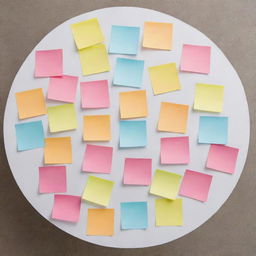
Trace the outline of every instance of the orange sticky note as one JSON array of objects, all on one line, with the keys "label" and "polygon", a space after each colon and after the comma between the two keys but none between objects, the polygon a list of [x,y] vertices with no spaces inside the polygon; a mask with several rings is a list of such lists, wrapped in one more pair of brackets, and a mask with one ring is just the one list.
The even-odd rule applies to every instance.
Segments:
[{"label": "orange sticky note", "polygon": [[35,89],[19,92],[15,94],[19,117],[19,119],[23,119],[42,115],[46,114],[46,108],[44,96],[43,91],[41,88],[37,88],[39,89]]},{"label": "orange sticky note", "polygon": [[46,138],[45,140],[44,159],[45,164],[65,164],[72,163],[72,152],[71,137],[55,137],[53,138]]},{"label": "orange sticky note", "polygon": [[111,130],[110,115],[87,115],[89,116],[84,116],[84,122],[83,137],[84,141],[109,141],[111,138]]},{"label": "orange sticky note", "polygon": [[161,131],[169,132],[182,133],[186,133],[187,125],[188,113],[189,107],[188,105],[178,104],[166,102],[162,102],[161,104],[159,121],[158,122],[158,130]]},{"label": "orange sticky note", "polygon": [[98,236],[112,236],[114,233],[114,209],[88,209],[87,226],[87,235]]}]

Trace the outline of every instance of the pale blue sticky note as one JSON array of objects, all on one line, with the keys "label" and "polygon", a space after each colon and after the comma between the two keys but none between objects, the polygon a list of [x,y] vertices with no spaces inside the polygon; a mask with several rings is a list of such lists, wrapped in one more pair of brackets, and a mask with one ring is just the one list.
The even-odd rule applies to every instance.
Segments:
[{"label": "pale blue sticky note", "polygon": [[120,121],[120,140],[119,144],[120,148],[140,147],[145,147],[147,142],[146,122],[147,121],[144,120],[140,121]]},{"label": "pale blue sticky note", "polygon": [[121,229],[146,229],[148,226],[148,217],[147,206],[147,202],[122,202],[121,205]]},{"label": "pale blue sticky note", "polygon": [[115,70],[114,74],[113,85],[124,86],[140,88],[142,84],[143,76],[144,65],[144,61],[140,60],[121,58],[117,58]]},{"label": "pale blue sticky note", "polygon": [[21,151],[44,147],[44,133],[42,121],[32,121],[34,122],[30,122],[15,124],[17,146],[17,151]]},{"label": "pale blue sticky note", "polygon": [[228,131],[228,117],[207,116],[200,116],[199,131],[199,137],[198,141],[199,143],[218,144],[225,144],[227,143]]},{"label": "pale blue sticky note", "polygon": [[122,54],[127,54],[136,55],[138,50],[140,32],[140,28],[139,27],[119,26],[113,25],[111,31],[111,37],[110,42],[109,53]]}]

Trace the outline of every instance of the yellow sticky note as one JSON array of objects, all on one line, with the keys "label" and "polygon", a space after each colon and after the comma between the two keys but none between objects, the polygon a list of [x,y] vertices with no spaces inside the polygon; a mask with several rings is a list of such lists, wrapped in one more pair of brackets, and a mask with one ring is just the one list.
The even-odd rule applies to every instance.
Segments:
[{"label": "yellow sticky note", "polygon": [[88,209],[87,226],[87,235],[96,236],[112,236],[114,233],[114,209]]},{"label": "yellow sticky note", "polygon": [[178,104],[166,102],[162,102],[161,104],[160,113],[158,124],[158,130],[160,131],[169,132],[182,133],[186,133],[187,127],[188,113],[189,107],[188,105]]},{"label": "yellow sticky note", "polygon": [[15,94],[19,117],[19,119],[23,119],[42,115],[46,114],[46,108],[44,96],[43,91],[41,88],[37,88],[39,89],[35,89],[19,92]]},{"label": "yellow sticky note", "polygon": [[204,111],[217,112],[221,112],[222,110],[224,94],[224,86],[207,84],[197,83],[196,85],[195,94],[194,109],[197,110]]},{"label": "yellow sticky note", "polygon": [[149,68],[149,74],[153,90],[153,91],[155,95],[173,91],[181,89],[181,87],[180,83],[176,66],[176,63],[168,63],[170,64],[166,64],[150,67]]},{"label": "yellow sticky note", "polygon": [[138,90],[136,91],[122,92],[119,94],[120,104],[120,115],[121,119],[131,118],[135,118],[146,117],[148,112],[147,111],[147,102],[146,91],[144,90]]},{"label": "yellow sticky note", "polygon": [[107,52],[104,44],[97,44],[97,45],[82,49],[78,51],[80,57],[80,61],[83,75],[89,75],[108,71],[110,70],[110,66]]},{"label": "yellow sticky note", "polygon": [[153,22],[145,22],[144,25],[143,46],[143,47],[148,48],[166,50],[171,50],[172,48],[172,40],[173,28],[173,24],[169,23]]},{"label": "yellow sticky note", "polygon": [[56,106],[50,107],[48,107],[48,115],[50,132],[58,132],[63,131],[72,130],[77,128],[77,119],[74,104],[65,104]]},{"label": "yellow sticky note", "polygon": [[83,137],[84,141],[109,141],[111,138],[111,130],[110,115],[87,115],[89,116],[84,116],[84,122]]},{"label": "yellow sticky note", "polygon": [[72,152],[71,137],[57,137],[53,138],[46,138],[45,141],[44,156],[44,160],[45,164],[65,164],[72,163]]},{"label": "yellow sticky note", "polygon": [[179,189],[180,183],[182,176],[177,174],[161,170],[156,170],[153,179],[150,190],[150,193],[159,196],[169,199],[173,199],[172,200],[176,199],[177,194]]},{"label": "yellow sticky note", "polygon": [[183,225],[183,216],[182,199],[180,198],[175,199],[177,200],[161,199],[156,199],[155,201],[156,221],[156,226],[179,226]]},{"label": "yellow sticky note", "polygon": [[108,180],[100,178],[93,176],[89,176],[87,180],[87,184],[86,185],[83,193],[82,198],[83,199],[89,202],[104,206],[108,206],[109,202],[111,196],[114,183],[113,181]]},{"label": "yellow sticky note", "polygon": [[104,37],[101,30],[99,23],[97,18],[93,18],[88,20],[73,24],[71,26],[72,33],[77,47],[79,49],[85,48],[100,43],[104,41]]}]

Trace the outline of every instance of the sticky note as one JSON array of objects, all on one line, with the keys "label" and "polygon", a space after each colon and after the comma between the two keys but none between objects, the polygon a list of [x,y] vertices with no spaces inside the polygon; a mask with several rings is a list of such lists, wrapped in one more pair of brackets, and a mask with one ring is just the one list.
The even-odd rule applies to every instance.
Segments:
[{"label": "sticky note", "polygon": [[121,86],[125,86],[139,88],[142,86],[143,76],[144,65],[144,61],[142,60],[131,59],[121,58],[117,58],[115,70],[114,72],[113,85]]},{"label": "sticky note", "polygon": [[173,28],[173,24],[169,23],[155,22],[145,22],[144,25],[143,46],[143,47],[148,48],[164,50],[171,50],[172,48],[172,40]]},{"label": "sticky note", "polygon": [[72,152],[71,137],[56,137],[52,138],[46,138],[45,140],[44,159],[44,163],[47,164],[65,164],[72,163]]},{"label": "sticky note", "polygon": [[155,202],[156,222],[156,226],[179,226],[183,225],[183,214],[182,199],[178,198],[174,200],[171,200],[162,198],[160,199],[156,199]]},{"label": "sticky note", "polygon": [[113,188],[114,182],[109,180],[104,179],[93,176],[89,176],[83,193],[82,198],[83,199],[89,202],[97,204],[103,206],[107,206],[109,203]]},{"label": "sticky note", "polygon": [[104,41],[104,37],[101,30],[100,25],[97,18],[94,18],[87,20],[73,24],[71,26],[72,33],[77,47],[79,49],[85,48],[100,43]]},{"label": "sticky note", "polygon": [[55,194],[54,197],[54,204],[52,212],[52,218],[55,219],[65,221],[74,222],[78,222],[80,215],[81,197],[77,196],[67,195],[61,195]]},{"label": "sticky note", "polygon": [[141,147],[145,147],[147,143],[147,137],[146,122],[147,121],[144,120],[140,121],[120,121],[120,136],[119,147],[122,148]]},{"label": "sticky note", "polygon": [[56,132],[72,130],[77,128],[77,119],[74,104],[62,104],[64,105],[59,105],[50,107],[49,106],[47,110],[48,112],[48,116],[50,132]]},{"label": "sticky note", "polygon": [[137,53],[139,44],[140,28],[138,27],[120,26],[112,25],[110,43],[109,49],[109,53],[122,54],[127,54],[136,55]]},{"label": "sticky note", "polygon": [[74,76],[66,75],[62,75],[64,76],[56,77],[50,77],[49,81],[48,92],[48,96],[47,94],[48,99],[65,102],[74,103],[75,102],[77,87],[78,77]]},{"label": "sticky note", "polygon": [[66,176],[66,167],[64,166],[46,166],[42,167],[39,167],[39,193],[64,193],[67,191]]},{"label": "sticky note", "polygon": [[161,138],[161,150],[160,154],[161,158],[161,164],[188,164],[190,159],[189,142],[189,137],[187,136],[184,136],[180,137],[175,137]]},{"label": "sticky note", "polygon": [[29,150],[37,148],[41,148],[44,147],[44,133],[42,121],[36,121],[32,122],[15,124],[17,148],[18,151]]},{"label": "sticky note", "polygon": [[108,55],[104,44],[99,44],[83,49],[82,49],[78,51],[80,59],[80,61],[82,69],[82,74],[85,75],[89,75],[99,73],[106,72],[110,70],[110,66],[108,58]]},{"label": "sticky note", "polygon": [[179,195],[195,199],[203,202],[207,201],[210,187],[212,180],[212,176],[210,175],[194,171],[188,170],[186,170],[181,184]]},{"label": "sticky note", "polygon": [[148,225],[148,215],[147,202],[123,202],[120,204],[121,208],[121,228],[122,230],[133,229],[147,229]]},{"label": "sticky note", "polygon": [[147,100],[146,91],[144,90],[136,90],[138,91],[120,92],[119,96],[120,104],[120,115],[121,119],[134,118],[146,117],[148,113],[147,108]]},{"label": "sticky note", "polygon": [[176,63],[169,63],[167,64],[160,65],[156,66],[153,66],[148,68],[149,72],[149,75],[154,94],[156,95],[173,91],[179,90],[181,89],[181,85],[179,80],[178,73],[176,66]]},{"label": "sticky note", "polygon": [[53,50],[40,50],[36,51],[35,56],[35,77],[45,77],[58,76],[62,76],[63,72],[63,53],[62,49],[55,49]]},{"label": "sticky note", "polygon": [[146,158],[125,158],[124,172],[123,181],[124,184],[135,185],[150,185],[151,181],[152,163],[152,159]]},{"label": "sticky note", "polygon": [[196,84],[195,94],[194,107],[195,110],[203,111],[216,112],[221,112],[222,110],[224,94],[224,86],[217,85],[205,84],[197,83],[199,84]]},{"label": "sticky note", "polygon": [[105,173],[110,173],[112,168],[112,162],[113,148],[111,147],[87,144],[84,157],[82,168],[82,170],[86,172]]},{"label": "sticky note", "polygon": [[210,71],[211,48],[210,46],[204,46],[194,45],[184,44],[183,46],[181,60],[180,69],[181,71],[190,72],[200,73],[204,74],[208,74]]},{"label": "sticky note", "polygon": [[84,122],[83,137],[84,141],[107,141],[111,140],[111,128],[110,115],[86,115],[88,116],[84,116]]},{"label": "sticky note", "polygon": [[199,143],[220,144],[225,144],[227,143],[228,129],[228,117],[204,116],[200,116],[199,129],[199,136],[198,141]]},{"label": "sticky note", "polygon": [[16,102],[18,110],[19,119],[23,119],[42,115],[46,114],[46,108],[44,96],[43,91],[41,88],[37,88],[39,89],[34,89],[15,93],[16,98]]},{"label": "sticky note", "polygon": [[176,199],[177,194],[179,189],[180,183],[182,176],[177,174],[161,170],[156,170],[153,179],[150,190],[150,193],[158,196],[173,200]]},{"label": "sticky note", "polygon": [[188,105],[172,103],[168,102],[161,102],[160,112],[158,124],[158,131],[170,132],[179,133],[186,133],[187,129],[187,125],[188,115],[189,106]]},{"label": "sticky note", "polygon": [[215,144],[211,145],[209,151],[206,166],[207,168],[227,173],[231,174],[235,172],[236,164],[239,151],[239,149],[237,148],[221,145],[213,145]]},{"label": "sticky note", "polygon": [[92,236],[112,236],[114,233],[114,209],[88,209],[87,224],[87,233],[85,234]]},{"label": "sticky note", "polygon": [[81,104],[82,108],[88,109],[99,108],[108,108],[110,105],[108,82],[107,80],[100,80],[96,81],[82,82],[80,83],[81,93]]}]

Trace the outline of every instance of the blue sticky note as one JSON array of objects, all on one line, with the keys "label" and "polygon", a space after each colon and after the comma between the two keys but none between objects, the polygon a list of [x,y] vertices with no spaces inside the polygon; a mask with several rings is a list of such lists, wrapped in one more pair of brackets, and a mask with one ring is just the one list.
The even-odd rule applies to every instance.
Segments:
[{"label": "blue sticky note", "polygon": [[200,116],[199,131],[199,137],[198,141],[199,143],[218,144],[225,144],[227,143],[228,129],[228,117],[207,116]]},{"label": "blue sticky note", "polygon": [[121,205],[121,229],[146,229],[148,226],[148,219],[147,206],[147,202],[122,202]]},{"label": "blue sticky note", "polygon": [[120,121],[120,140],[119,144],[120,148],[140,147],[145,147],[147,142],[147,137],[146,122],[147,121],[144,120],[140,121]]},{"label": "blue sticky note", "polygon": [[44,133],[42,121],[33,121],[35,122],[30,122],[15,124],[17,146],[17,151],[21,151],[44,147]]},{"label": "blue sticky note", "polygon": [[117,58],[114,76],[113,83],[113,85],[124,86],[140,88],[142,84],[143,76],[144,65],[144,61],[140,60],[121,58]]},{"label": "blue sticky note", "polygon": [[110,42],[109,53],[122,54],[127,54],[136,55],[138,50],[140,32],[140,28],[139,27],[119,26],[113,25],[111,31],[111,37]]}]

